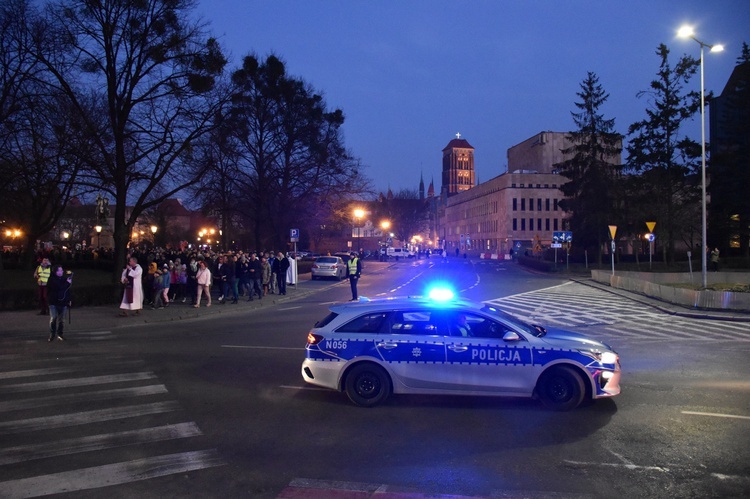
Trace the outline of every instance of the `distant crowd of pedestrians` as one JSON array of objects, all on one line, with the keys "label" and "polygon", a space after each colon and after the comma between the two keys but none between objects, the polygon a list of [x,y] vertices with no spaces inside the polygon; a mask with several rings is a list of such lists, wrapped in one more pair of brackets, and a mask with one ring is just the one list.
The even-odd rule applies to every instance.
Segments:
[{"label": "distant crowd of pedestrians", "polygon": [[285,295],[287,282],[294,282],[292,256],[277,252],[235,252],[217,253],[212,251],[200,252],[183,252],[158,248],[147,252],[135,251],[128,256],[128,263],[123,270],[121,279],[124,289],[120,315],[127,316],[131,312],[137,315],[144,306],[154,309],[163,309],[175,303],[188,304],[197,308],[205,301],[206,307],[213,304],[212,294],[216,296],[215,300],[222,304],[228,303],[237,304],[241,298],[248,301],[261,300],[269,294]]}]

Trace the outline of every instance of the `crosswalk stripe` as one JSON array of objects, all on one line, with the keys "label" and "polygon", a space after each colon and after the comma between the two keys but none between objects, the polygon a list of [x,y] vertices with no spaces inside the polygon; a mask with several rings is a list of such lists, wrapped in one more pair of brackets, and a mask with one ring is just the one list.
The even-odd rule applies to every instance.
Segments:
[{"label": "crosswalk stripe", "polygon": [[567,328],[577,328],[587,326],[605,326],[604,330],[615,336],[625,336],[647,340],[708,341],[750,341],[750,327],[743,323],[674,316],[669,316],[644,304],[628,301],[604,291],[577,283],[570,282],[545,289],[526,292],[488,301],[494,306],[517,317],[545,325]]},{"label": "crosswalk stripe", "polygon": [[[55,374],[72,373],[85,370],[89,367],[85,365],[79,365],[81,366],[60,367],[33,369],[0,372],[0,379],[8,379],[29,377],[44,376]],[[113,362],[106,365],[109,368],[116,366],[121,367],[143,366],[145,362],[138,360],[140,361],[131,361],[119,363],[117,362]]]},{"label": "crosswalk stripe", "polygon": [[68,379],[6,385],[0,385],[0,390],[6,393],[12,393],[32,391],[47,390],[52,389],[114,383],[155,379],[156,375],[152,372],[140,372],[138,373],[129,373],[114,375],[108,375],[80,378],[74,378]]},{"label": "crosswalk stripe", "polygon": [[20,420],[0,422],[0,435],[14,434],[24,432],[45,430],[65,427],[76,426],[93,423],[175,411],[181,407],[174,401],[168,401],[149,404],[136,405],[116,408],[97,410]]},{"label": "crosswalk stripe", "polygon": [[215,449],[211,449],[151,457],[124,462],[9,481],[0,482],[0,497],[8,499],[16,499],[93,489],[108,486],[117,485],[174,474],[225,465]]},{"label": "crosswalk stripe", "polygon": [[0,465],[10,464],[27,461],[100,450],[189,437],[199,436],[203,434],[194,422],[188,422],[128,431],[95,435],[31,445],[12,447],[0,450]]},{"label": "crosswalk stripe", "polygon": [[98,401],[162,394],[168,393],[167,388],[162,384],[117,389],[80,393],[56,395],[45,397],[27,398],[0,402],[0,412],[4,412],[42,407],[63,404]]}]

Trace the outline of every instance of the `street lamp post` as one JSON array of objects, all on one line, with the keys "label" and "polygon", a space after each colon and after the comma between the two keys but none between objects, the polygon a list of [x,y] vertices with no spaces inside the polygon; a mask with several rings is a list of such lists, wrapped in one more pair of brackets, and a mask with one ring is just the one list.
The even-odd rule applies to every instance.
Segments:
[{"label": "street lamp post", "polygon": [[158,228],[156,225],[151,225],[150,228],[151,232],[152,232],[153,246],[155,249],[156,245],[156,239],[155,239]]},{"label": "street lamp post", "polygon": [[691,38],[699,44],[700,48],[700,103],[701,125],[701,195],[702,241],[701,262],[702,286],[705,290],[707,286],[707,230],[706,197],[706,159],[705,120],[705,102],[704,79],[704,48],[708,47],[710,52],[719,52],[723,51],[723,46],[719,44],[711,45],[705,43],[699,40],[695,37],[694,29],[689,26],[683,26],[678,31],[678,37],[683,38]]},{"label": "street lamp post", "polygon": [[96,225],[94,228],[97,234],[97,243],[96,247],[99,248],[100,244],[100,234],[103,228],[101,225]]}]

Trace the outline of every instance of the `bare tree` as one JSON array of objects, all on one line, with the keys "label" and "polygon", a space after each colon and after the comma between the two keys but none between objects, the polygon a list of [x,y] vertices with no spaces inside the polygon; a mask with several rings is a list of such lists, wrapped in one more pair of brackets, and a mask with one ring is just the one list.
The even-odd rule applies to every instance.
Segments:
[{"label": "bare tree", "polygon": [[[96,149],[86,158],[88,170],[80,179],[83,184],[100,189],[114,198],[114,232],[116,264],[112,281],[118,279],[132,227],[144,209],[155,206],[194,182],[201,172],[192,150],[193,144],[214,128],[213,118],[224,103],[215,83],[226,62],[216,41],[206,36],[204,25],[191,19],[194,2],[190,0],[64,0],[48,5],[47,14],[51,36],[41,39],[37,56],[54,79],[56,89],[64,93],[83,122]],[[94,112],[84,103],[93,97],[99,105]],[[51,43],[60,49],[49,56],[43,50]]]}]

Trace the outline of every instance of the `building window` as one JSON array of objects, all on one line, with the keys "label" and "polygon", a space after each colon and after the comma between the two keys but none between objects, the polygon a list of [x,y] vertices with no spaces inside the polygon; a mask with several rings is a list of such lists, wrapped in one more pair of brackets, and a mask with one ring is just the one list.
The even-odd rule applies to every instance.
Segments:
[{"label": "building window", "polygon": [[534,230],[534,220],[533,218],[529,218],[529,230],[532,231]]},{"label": "building window", "polygon": [[559,228],[558,223],[558,219],[553,219],[553,229],[554,231],[558,231]]},{"label": "building window", "polygon": [[513,218],[512,223],[513,231],[517,231],[518,230],[517,225],[517,219],[515,218]]},{"label": "building window", "polygon": [[525,211],[525,206],[526,206],[525,202],[525,198],[522,198],[521,201],[521,211]]},{"label": "building window", "polygon": [[554,202],[553,211],[558,211],[558,207],[559,203],[558,199],[554,199]]},{"label": "building window", "polygon": [[529,198],[529,211],[533,211],[534,207],[533,198]]},{"label": "building window", "polygon": [[546,219],[545,220],[545,229],[546,231],[550,231],[550,219],[548,218]]},{"label": "building window", "polygon": [[522,183],[521,185],[520,183],[520,188],[524,188],[525,186],[526,185]]},{"label": "building window", "polygon": [[525,231],[526,229],[526,219],[521,219],[521,231]]},{"label": "building window", "polygon": [[550,211],[550,199],[548,198],[546,199],[545,200],[545,211]]},{"label": "building window", "polygon": [[543,219],[539,218],[537,220],[537,230],[541,231],[542,229],[542,220]]},{"label": "building window", "polygon": [[512,209],[513,211],[517,211],[517,198],[513,198],[512,201]]},{"label": "building window", "polygon": [[543,199],[539,198],[537,200],[537,211],[541,211],[542,209],[542,200]]}]

